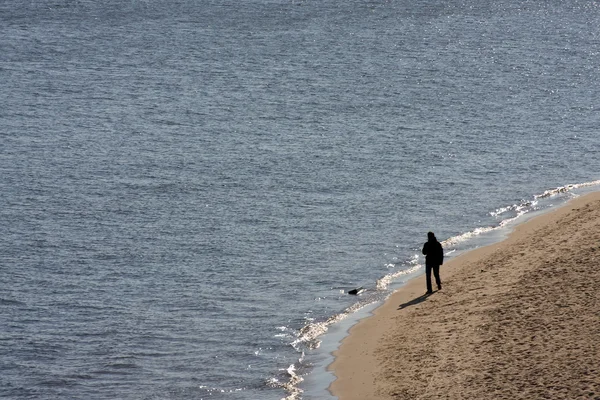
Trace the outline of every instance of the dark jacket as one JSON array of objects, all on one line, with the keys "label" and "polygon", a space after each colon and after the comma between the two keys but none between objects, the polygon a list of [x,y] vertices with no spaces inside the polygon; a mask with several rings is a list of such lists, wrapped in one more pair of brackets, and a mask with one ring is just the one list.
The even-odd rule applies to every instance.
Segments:
[{"label": "dark jacket", "polygon": [[426,257],[426,265],[443,265],[443,260],[444,255],[443,253],[443,249],[440,243],[435,239],[425,242],[422,252]]}]

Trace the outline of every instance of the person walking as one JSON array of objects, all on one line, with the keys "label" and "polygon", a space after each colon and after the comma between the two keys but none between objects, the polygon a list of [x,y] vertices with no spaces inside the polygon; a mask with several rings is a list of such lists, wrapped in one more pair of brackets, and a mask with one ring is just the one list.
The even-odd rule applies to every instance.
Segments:
[{"label": "person walking", "polygon": [[423,245],[422,253],[427,257],[425,262],[426,266],[427,294],[431,294],[432,292],[431,274],[432,270],[435,278],[438,290],[442,288],[439,272],[440,265],[443,265],[443,248],[436,238],[433,232],[428,232],[428,241]]}]

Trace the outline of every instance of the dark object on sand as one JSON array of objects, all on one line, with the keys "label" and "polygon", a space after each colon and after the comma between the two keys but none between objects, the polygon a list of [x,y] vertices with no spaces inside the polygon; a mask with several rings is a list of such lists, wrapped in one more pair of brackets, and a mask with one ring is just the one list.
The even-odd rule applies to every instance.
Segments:
[{"label": "dark object on sand", "polygon": [[348,290],[348,294],[355,295],[357,295],[364,290],[363,287],[358,287],[360,288],[353,289],[349,291]]}]

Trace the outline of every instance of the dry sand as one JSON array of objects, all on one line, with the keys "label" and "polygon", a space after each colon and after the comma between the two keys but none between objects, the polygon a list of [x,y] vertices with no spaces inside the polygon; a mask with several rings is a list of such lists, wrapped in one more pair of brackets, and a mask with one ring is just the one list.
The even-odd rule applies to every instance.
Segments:
[{"label": "dry sand", "polygon": [[341,400],[417,399],[600,399],[600,192],[574,199],[557,210],[537,217],[521,225],[503,242],[466,253],[444,264],[441,269],[443,289],[426,298],[424,276],[416,278],[396,292],[370,317],[361,321],[352,328],[335,355],[336,359],[330,367],[337,377],[329,389]]}]

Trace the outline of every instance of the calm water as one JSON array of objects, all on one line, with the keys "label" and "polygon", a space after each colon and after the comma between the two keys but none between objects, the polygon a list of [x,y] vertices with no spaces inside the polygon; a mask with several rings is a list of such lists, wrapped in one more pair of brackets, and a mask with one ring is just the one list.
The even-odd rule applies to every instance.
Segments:
[{"label": "calm water", "polygon": [[[278,399],[288,396],[316,399],[328,397],[300,392],[319,352],[320,334],[358,307],[385,297],[406,271],[418,272],[422,261],[417,255],[428,230],[434,230],[450,251],[476,245],[478,234],[520,214],[555,204],[577,193],[577,185],[560,194],[543,193],[570,184],[586,184],[600,179],[600,68],[600,5],[593,1],[443,1],[153,0],[0,0],[0,396],[4,399]],[[360,301],[344,292],[359,285],[368,289]]]}]

